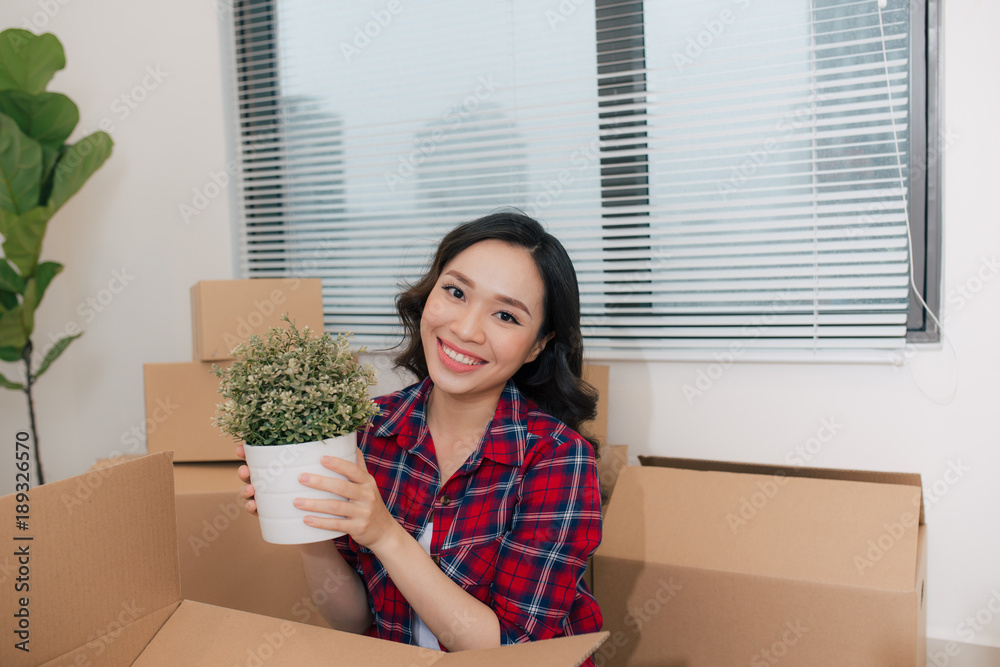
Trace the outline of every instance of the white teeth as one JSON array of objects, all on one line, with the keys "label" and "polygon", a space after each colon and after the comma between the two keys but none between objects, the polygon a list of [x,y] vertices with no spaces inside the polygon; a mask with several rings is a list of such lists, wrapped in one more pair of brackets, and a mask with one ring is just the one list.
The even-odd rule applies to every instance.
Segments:
[{"label": "white teeth", "polygon": [[465,365],[478,365],[482,362],[473,359],[463,354],[455,352],[443,344],[442,343],[442,348],[447,356]]}]

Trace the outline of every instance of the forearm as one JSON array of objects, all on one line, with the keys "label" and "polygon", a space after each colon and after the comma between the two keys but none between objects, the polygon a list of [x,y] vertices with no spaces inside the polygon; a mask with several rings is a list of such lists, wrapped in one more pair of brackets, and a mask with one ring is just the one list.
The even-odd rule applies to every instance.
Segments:
[{"label": "forearm", "polygon": [[374,545],[373,550],[395,585],[438,640],[450,651],[491,648],[500,646],[500,626],[498,617],[492,609],[467,592],[444,573],[412,536],[397,524],[397,528],[378,545]]},{"label": "forearm", "polygon": [[[359,634],[365,632],[371,625],[373,621],[368,602],[368,594],[365,586],[357,572],[346,562],[331,539],[322,542],[300,545],[300,550],[306,581],[310,591],[324,590],[325,596],[313,595],[312,598],[324,618],[334,629]],[[324,600],[321,605],[317,598]]]}]

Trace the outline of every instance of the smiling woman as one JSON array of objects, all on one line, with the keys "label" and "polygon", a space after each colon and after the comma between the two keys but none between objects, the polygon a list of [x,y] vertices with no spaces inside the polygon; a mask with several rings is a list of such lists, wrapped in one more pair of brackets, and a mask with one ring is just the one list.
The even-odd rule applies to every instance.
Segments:
[{"label": "smiling woman", "polygon": [[[397,297],[397,309],[407,334],[395,363],[417,375],[416,384],[375,400],[381,411],[360,434],[357,464],[334,460],[323,465],[347,479],[311,475],[300,480],[305,486],[333,491],[348,501],[300,501],[296,505],[313,513],[305,522],[347,536],[301,547],[308,582],[318,587],[333,573],[350,583],[321,610],[333,627],[440,650],[474,649],[598,631],[602,625],[601,611],[582,578],[587,561],[601,540],[600,496],[595,461],[596,443],[578,432],[596,410],[596,391],[582,380],[582,348],[578,290],[574,269],[563,246],[536,221],[518,213],[501,212],[458,226],[443,238],[427,273]],[[252,485],[244,487],[248,511],[255,511]]]}]

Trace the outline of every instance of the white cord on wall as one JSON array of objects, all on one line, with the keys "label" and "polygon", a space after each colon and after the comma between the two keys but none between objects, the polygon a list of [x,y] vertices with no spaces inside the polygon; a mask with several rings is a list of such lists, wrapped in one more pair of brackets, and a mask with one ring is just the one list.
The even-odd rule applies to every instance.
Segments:
[{"label": "white cord on wall", "polygon": [[[888,62],[882,10],[886,8],[888,0],[878,0],[878,12],[886,85],[899,179],[906,228],[910,275],[910,284],[918,300],[937,328],[942,340],[951,351],[954,362],[954,373],[950,389],[944,398],[937,398],[927,393],[914,375],[914,381],[918,388],[925,397],[938,404],[945,405],[951,403],[957,393],[958,375],[957,352],[945,333],[943,325],[928,306],[916,284],[913,260],[911,227],[906,184],[903,174],[901,159],[901,152],[892,98],[891,85],[888,69]],[[903,363],[909,366],[912,376],[913,370],[904,357]]]}]

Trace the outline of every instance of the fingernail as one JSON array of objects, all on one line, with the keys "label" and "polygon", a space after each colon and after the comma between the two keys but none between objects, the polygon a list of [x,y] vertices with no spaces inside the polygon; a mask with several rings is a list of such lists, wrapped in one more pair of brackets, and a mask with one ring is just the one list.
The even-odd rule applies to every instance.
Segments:
[{"label": "fingernail", "polygon": [[302,499],[300,498],[295,498],[293,502],[295,506],[299,507],[303,505],[304,504]]},{"label": "fingernail", "polygon": [[306,483],[310,481],[310,475],[307,473],[302,473],[299,478],[300,482]]},{"label": "fingernail", "polygon": [[328,456],[323,456],[321,460],[322,464],[328,464],[332,462],[332,457]]}]

